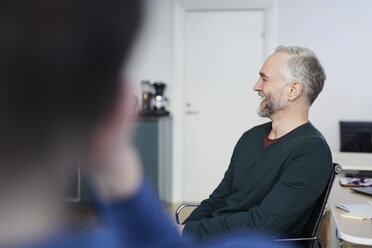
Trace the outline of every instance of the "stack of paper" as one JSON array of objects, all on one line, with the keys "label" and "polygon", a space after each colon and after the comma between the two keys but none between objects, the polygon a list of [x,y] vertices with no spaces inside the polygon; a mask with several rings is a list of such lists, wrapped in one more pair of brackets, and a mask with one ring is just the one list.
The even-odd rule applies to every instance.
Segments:
[{"label": "stack of paper", "polygon": [[372,202],[368,200],[368,204],[354,204],[350,205],[342,204],[336,206],[344,210],[348,211],[348,213],[342,214],[340,215],[343,217],[351,219],[358,220],[372,219]]},{"label": "stack of paper", "polygon": [[344,178],[340,178],[339,182],[342,186],[357,187],[365,187],[372,186],[372,178],[350,178],[346,177]]}]

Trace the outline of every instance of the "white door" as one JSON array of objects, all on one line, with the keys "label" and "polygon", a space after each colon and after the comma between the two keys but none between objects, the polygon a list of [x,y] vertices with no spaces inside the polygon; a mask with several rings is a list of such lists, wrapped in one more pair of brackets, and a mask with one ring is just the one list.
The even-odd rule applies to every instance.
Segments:
[{"label": "white door", "polygon": [[185,56],[184,67],[185,107],[184,182],[184,201],[199,201],[208,197],[211,192],[220,182],[228,165],[234,146],[243,132],[264,121],[257,116],[257,110],[260,100],[257,93],[253,91],[253,86],[258,78],[259,70],[263,63],[264,35],[264,14],[262,10],[198,10],[186,12],[185,21],[185,43],[184,52]]}]

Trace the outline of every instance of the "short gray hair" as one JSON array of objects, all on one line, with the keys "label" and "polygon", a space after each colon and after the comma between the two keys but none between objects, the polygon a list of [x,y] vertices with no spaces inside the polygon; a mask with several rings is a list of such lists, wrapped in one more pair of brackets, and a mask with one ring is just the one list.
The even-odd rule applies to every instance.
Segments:
[{"label": "short gray hair", "polygon": [[313,51],[309,49],[304,47],[294,46],[279,46],[274,52],[284,52],[292,56],[285,64],[283,70],[283,75],[286,81],[286,83],[290,83],[294,81],[298,81],[303,85],[303,89],[304,95],[307,99],[309,104],[311,105],[317,97],[323,88],[326,77],[324,70],[317,57]]}]

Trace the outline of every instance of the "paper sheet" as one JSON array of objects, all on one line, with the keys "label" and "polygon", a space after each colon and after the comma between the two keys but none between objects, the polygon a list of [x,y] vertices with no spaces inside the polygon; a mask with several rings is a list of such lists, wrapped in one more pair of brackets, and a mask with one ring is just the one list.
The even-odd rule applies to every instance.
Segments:
[{"label": "paper sheet", "polygon": [[341,214],[342,217],[359,220],[371,219],[372,217],[372,202],[368,201],[368,204],[343,204],[341,203],[336,206],[348,212],[350,213]]}]

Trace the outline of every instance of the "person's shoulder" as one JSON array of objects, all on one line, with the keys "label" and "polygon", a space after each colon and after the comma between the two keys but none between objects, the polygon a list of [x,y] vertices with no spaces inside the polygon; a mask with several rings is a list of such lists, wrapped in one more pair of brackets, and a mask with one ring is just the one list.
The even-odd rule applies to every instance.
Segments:
[{"label": "person's shoulder", "polygon": [[262,138],[270,131],[271,127],[271,122],[268,122],[263,124],[255,126],[248,130],[243,133],[238,142],[238,144],[245,143],[249,141],[258,140],[256,139]]},{"label": "person's shoulder", "polygon": [[311,147],[319,146],[319,148],[322,148],[330,151],[329,145],[328,144],[325,138],[321,132],[310,122],[308,122],[305,128],[304,132],[302,136],[300,136],[301,142],[306,146],[313,146]]},{"label": "person's shoulder", "polygon": [[303,156],[305,158],[312,157],[312,162],[317,161],[319,165],[324,164],[331,166],[332,162],[332,153],[330,148],[325,138],[321,133],[312,123],[308,122],[304,127],[302,134],[297,136],[290,145],[294,148],[290,156],[294,158],[299,158]]},{"label": "person's shoulder", "polygon": [[267,122],[260,125],[255,126],[245,132],[243,135],[257,135],[264,134],[266,135],[271,129],[272,122],[270,121],[271,122]]},{"label": "person's shoulder", "polygon": [[332,159],[332,155],[331,150],[325,138],[320,132],[312,123],[308,122],[293,132],[288,140],[289,142],[286,143],[286,150],[289,158],[297,159],[302,157],[306,158],[310,156],[331,163]]}]

